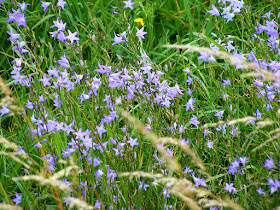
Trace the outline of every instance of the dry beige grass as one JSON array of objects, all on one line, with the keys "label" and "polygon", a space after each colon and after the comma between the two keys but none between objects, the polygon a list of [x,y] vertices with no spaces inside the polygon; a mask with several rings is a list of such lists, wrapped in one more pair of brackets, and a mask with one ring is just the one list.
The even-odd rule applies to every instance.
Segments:
[{"label": "dry beige grass", "polygon": [[166,162],[167,166],[173,170],[179,173],[181,178],[179,178],[175,175],[172,177],[168,177],[162,174],[155,174],[148,172],[138,171],[121,173],[120,176],[127,177],[143,177],[153,179],[154,183],[158,183],[162,184],[167,187],[169,192],[175,196],[176,196],[186,203],[189,208],[196,210],[202,209],[202,207],[219,206],[227,207],[238,210],[242,209],[239,205],[230,200],[224,200],[215,195],[209,191],[203,188],[194,187],[194,183],[186,178],[182,178],[183,174],[181,170],[181,165],[172,157],[168,156],[164,148],[158,146],[161,144],[170,144],[180,146],[186,153],[192,157],[193,161],[202,171],[206,175],[211,179],[211,177],[206,171],[206,169],[202,162],[196,155],[194,151],[185,145],[181,143],[178,139],[166,137],[159,138],[156,134],[151,131],[147,130],[141,122],[137,119],[129,114],[127,111],[121,110],[121,115],[140,132],[156,146],[164,157],[169,157]]},{"label": "dry beige grass", "polygon": [[12,205],[3,203],[0,203],[0,209],[3,210],[21,210],[23,209],[19,206]]},{"label": "dry beige grass", "polygon": [[18,114],[19,114],[23,113],[24,109],[20,106],[19,107],[17,99],[13,96],[13,95],[12,91],[10,89],[6,84],[0,75],[0,96],[3,96],[0,99],[0,106],[4,105],[11,110],[11,114],[10,112],[9,115]]},{"label": "dry beige grass", "polygon": [[69,205],[71,210],[71,208],[77,207],[77,209],[84,210],[96,209],[94,207],[82,200],[77,198],[72,197],[68,197],[64,200],[68,200],[70,203]]},{"label": "dry beige grass", "polygon": [[[274,81],[276,82],[279,87],[280,83],[280,78],[274,75],[274,74],[263,69],[257,65],[253,63],[238,59],[238,58],[225,52],[221,51],[214,51],[209,48],[192,46],[193,45],[180,45],[175,44],[171,45],[165,45],[162,47],[170,48],[183,49],[187,49],[190,51],[199,52],[203,52],[217,57],[221,59],[227,60],[229,61],[231,65],[241,65],[244,70],[252,69],[258,71],[257,73],[260,73],[263,77],[264,75],[265,80]],[[259,74],[256,75],[259,76]]]}]

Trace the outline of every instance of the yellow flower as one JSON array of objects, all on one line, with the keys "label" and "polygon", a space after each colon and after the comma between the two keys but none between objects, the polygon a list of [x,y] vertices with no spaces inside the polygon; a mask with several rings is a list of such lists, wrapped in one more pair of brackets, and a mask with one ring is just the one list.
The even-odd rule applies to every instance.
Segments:
[{"label": "yellow flower", "polygon": [[142,18],[136,18],[134,21],[135,23],[140,24],[143,26],[144,26],[144,22]]}]

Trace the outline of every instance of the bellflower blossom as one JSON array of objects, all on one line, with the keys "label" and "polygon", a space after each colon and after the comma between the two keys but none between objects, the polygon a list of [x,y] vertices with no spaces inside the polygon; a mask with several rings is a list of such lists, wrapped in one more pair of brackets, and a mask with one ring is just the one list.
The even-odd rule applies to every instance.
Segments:
[{"label": "bellflower blossom", "polygon": [[213,147],[213,142],[209,140],[207,142],[207,147],[210,149],[214,148]]},{"label": "bellflower blossom", "polygon": [[67,4],[68,3],[63,0],[58,0],[57,7],[61,7],[64,11],[64,7],[66,3]]},{"label": "bellflower blossom", "polygon": [[151,186],[147,184],[144,184],[144,181],[141,182],[140,180],[139,182],[139,189],[143,189],[142,188],[146,191],[146,188],[149,187]]},{"label": "bellflower blossom", "polygon": [[14,204],[17,205],[22,202],[22,194],[20,194],[16,192],[15,196],[16,194],[16,198],[15,198],[12,200],[17,203]]},{"label": "bellflower blossom", "polygon": [[197,59],[198,60],[204,60],[202,61],[206,62],[208,61],[215,62],[215,60],[213,56],[208,54],[204,52],[200,52],[199,51],[200,55]]},{"label": "bellflower blossom", "polygon": [[275,179],[269,178],[267,182],[267,183],[271,185],[270,188],[270,192],[271,194],[277,191],[278,189],[279,187],[280,189],[280,183],[278,179],[274,178]]},{"label": "bellflower blossom", "polygon": [[139,145],[138,141],[137,143],[138,138],[132,139],[134,138],[129,137],[129,141],[127,141],[130,145],[132,147],[136,145]]},{"label": "bellflower blossom", "polygon": [[195,177],[193,174],[193,179],[195,183],[195,186],[198,187],[200,185],[204,187],[206,187],[205,178],[203,178]]},{"label": "bellflower blossom", "polygon": [[234,186],[233,188],[233,183],[227,184],[229,183],[225,183],[225,186],[226,187],[222,188],[226,190],[232,194],[234,194],[238,192],[238,188],[237,190]]},{"label": "bellflower blossom", "polygon": [[264,163],[263,167],[268,167],[266,168],[270,169],[274,168],[274,162],[271,156],[270,158],[265,160],[265,165]]},{"label": "bellflower blossom", "polygon": [[256,191],[257,191],[259,195],[263,194],[264,196],[266,194],[262,189],[260,186]]},{"label": "bellflower blossom", "polygon": [[186,110],[187,112],[190,108],[193,112],[194,110],[194,105],[193,104],[195,103],[195,99],[191,98],[190,98],[186,104],[181,106],[186,106]]},{"label": "bellflower blossom", "polygon": [[42,4],[40,5],[44,8],[44,12],[45,12],[47,8],[51,5],[51,3],[43,1],[41,1]]},{"label": "bellflower blossom", "polygon": [[218,10],[212,3],[212,10],[206,12],[208,13],[212,16],[219,16],[220,15]]},{"label": "bellflower blossom", "polygon": [[135,3],[132,2],[132,0],[127,0],[129,1],[123,1],[124,5],[125,3],[124,9],[128,8],[132,10],[133,10],[133,7],[132,7]]},{"label": "bellflower blossom", "polygon": [[1,113],[0,118],[1,118],[5,115],[9,113],[10,113],[10,109],[8,109],[3,103],[2,108],[1,110],[0,108],[0,115]]},{"label": "bellflower blossom", "polygon": [[192,115],[192,117],[189,122],[191,124],[196,126],[198,130],[198,124],[200,124],[200,122],[198,121],[196,116],[194,115]]},{"label": "bellflower blossom", "polygon": [[68,34],[70,35],[66,36],[66,39],[70,41],[71,45],[73,45],[74,41],[77,41],[77,43],[80,39],[77,37],[76,36],[78,32],[74,32],[73,34],[70,30],[68,30]]},{"label": "bellflower blossom", "polygon": [[18,3],[17,6],[20,7],[21,11],[25,11],[27,7],[28,6],[32,4],[27,4],[24,2],[20,3]]},{"label": "bellflower blossom", "polygon": [[68,59],[67,60],[65,53],[62,57],[61,55],[61,60],[58,60],[58,64],[62,67],[66,68],[70,68],[69,62]]},{"label": "bellflower blossom", "polygon": [[19,38],[20,38],[20,34],[14,34],[10,31],[7,31],[7,32],[10,36],[9,40],[12,42],[13,42]]},{"label": "bellflower blossom", "polygon": [[125,42],[127,40],[126,33],[126,32],[121,33],[123,34],[116,34],[114,38],[114,43],[111,45],[113,46],[117,44],[119,44]]},{"label": "bellflower blossom", "polygon": [[9,23],[13,21],[18,23],[17,27],[18,29],[21,25],[22,26],[26,27],[26,19],[24,15],[26,14],[24,13],[23,15],[20,9],[17,10],[13,9],[12,8],[13,13],[10,13],[10,11],[8,11],[8,16],[9,16],[7,21],[5,22],[8,23]]},{"label": "bellflower blossom", "polygon": [[145,39],[144,36],[145,35],[148,33],[144,31],[144,27],[143,27],[139,30],[140,29],[136,28],[137,31],[136,36],[142,38],[144,40]]}]

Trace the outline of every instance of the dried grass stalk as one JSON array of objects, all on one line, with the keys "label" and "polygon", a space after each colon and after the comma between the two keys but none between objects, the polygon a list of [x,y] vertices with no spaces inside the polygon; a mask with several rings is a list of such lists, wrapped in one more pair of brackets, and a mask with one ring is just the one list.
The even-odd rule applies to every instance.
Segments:
[{"label": "dried grass stalk", "polygon": [[44,186],[45,185],[50,185],[58,188],[64,191],[68,191],[70,190],[70,186],[66,184],[65,185],[62,181],[52,178],[54,177],[48,178],[46,178],[40,175],[25,175],[27,176],[18,177],[14,177],[13,180],[19,181],[17,180],[30,181],[28,180],[38,181],[39,183],[40,184]]},{"label": "dried grass stalk", "polygon": [[8,95],[12,95],[12,91],[11,93],[10,87],[9,89],[0,75],[0,87],[1,93],[7,94]]},{"label": "dried grass stalk", "polygon": [[69,205],[71,209],[72,208],[76,207],[81,210],[85,210],[94,209],[94,207],[82,200],[77,198],[71,197],[67,197],[66,200],[67,200],[71,203]]},{"label": "dried grass stalk", "polygon": [[19,150],[19,147],[17,145],[12,142],[11,142],[4,137],[2,136],[0,136],[0,144],[2,144],[5,148],[14,150],[15,151]]},{"label": "dried grass stalk", "polygon": [[19,206],[12,205],[3,203],[0,203],[0,209],[3,210],[21,210],[23,209]]},{"label": "dried grass stalk", "polygon": [[274,74],[263,69],[257,65],[253,63],[248,62],[243,60],[241,60],[234,56],[222,51],[214,51],[209,48],[192,46],[190,45],[180,45],[174,44],[172,45],[164,45],[163,47],[169,48],[184,49],[188,49],[191,51],[200,52],[204,52],[211,55],[215,56],[219,58],[227,60],[233,65],[242,65],[242,69],[246,70],[249,69],[257,70],[262,73],[262,74],[266,79],[267,80],[274,80],[278,82],[280,81],[280,79],[279,77],[274,75]]},{"label": "dried grass stalk", "polygon": [[217,206],[224,207],[228,207],[232,209],[239,210],[240,210],[244,209],[235,203],[229,200],[223,200],[219,199],[215,200],[210,200],[206,198],[202,198],[204,199],[200,199],[198,203],[202,205],[203,204],[204,204],[203,207],[208,208],[206,207]]},{"label": "dried grass stalk", "polygon": [[31,168],[30,165],[29,165],[17,157],[15,156],[20,154],[21,153],[11,152],[6,152],[0,151],[0,155],[2,155],[7,156],[11,158],[15,161],[21,164],[26,168],[29,169]]},{"label": "dried grass stalk", "polygon": [[72,166],[69,166],[66,168],[62,170],[61,170],[53,175],[51,178],[52,179],[58,179],[64,176],[68,176],[72,169],[73,170],[77,170],[79,174],[81,171],[78,171],[79,167],[75,165]]},{"label": "dried grass stalk", "polygon": [[199,207],[194,200],[186,196],[182,193],[179,191],[172,189],[170,189],[169,192],[180,198],[187,203],[189,208],[193,210],[200,210],[203,209]]},{"label": "dried grass stalk", "polygon": [[272,137],[269,139],[268,139],[264,142],[258,146],[254,148],[251,152],[254,152],[267,144],[272,141],[276,139],[280,138],[280,133],[278,133]]},{"label": "dried grass stalk", "polygon": [[[165,143],[169,143],[180,147],[188,154],[192,157],[193,161],[198,167],[204,171],[206,170],[206,169],[202,162],[196,155],[194,151],[185,144],[184,144],[177,139],[169,137],[163,137],[165,138],[160,138],[161,142],[165,144]],[[210,178],[211,176],[206,172],[204,173]]]},{"label": "dried grass stalk", "polygon": [[262,128],[268,126],[273,125],[275,122],[271,120],[263,120],[265,121],[260,121],[255,124],[257,125],[256,129]]},{"label": "dried grass stalk", "polygon": [[224,124],[226,123],[228,125],[233,125],[239,123],[246,123],[244,124],[250,123],[250,120],[254,120],[256,118],[251,116],[247,116],[243,118],[240,118],[228,121],[219,121],[216,123],[208,123],[203,125],[202,128],[215,127],[219,126],[220,124]]},{"label": "dried grass stalk", "polygon": [[[146,129],[145,128],[145,127],[139,120],[132,116],[126,111],[125,110],[121,110],[121,115],[126,119],[130,122],[129,123],[133,124],[137,130],[141,132],[142,134],[146,136],[146,138],[151,140],[152,143],[156,146],[157,146],[162,143],[161,142],[160,138],[158,138],[156,134]],[[169,156],[164,148],[159,146],[159,152],[164,156],[168,166],[173,170],[177,172],[182,174],[182,170],[180,165],[176,160]]]}]

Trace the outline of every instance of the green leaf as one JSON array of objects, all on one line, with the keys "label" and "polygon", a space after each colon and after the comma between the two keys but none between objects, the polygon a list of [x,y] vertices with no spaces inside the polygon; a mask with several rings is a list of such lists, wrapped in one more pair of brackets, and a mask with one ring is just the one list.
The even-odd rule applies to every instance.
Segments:
[{"label": "green leaf", "polygon": [[32,30],[41,24],[48,19],[56,15],[52,14],[47,16],[46,16],[43,18],[38,22],[37,21],[37,25],[36,23],[32,28]]}]

